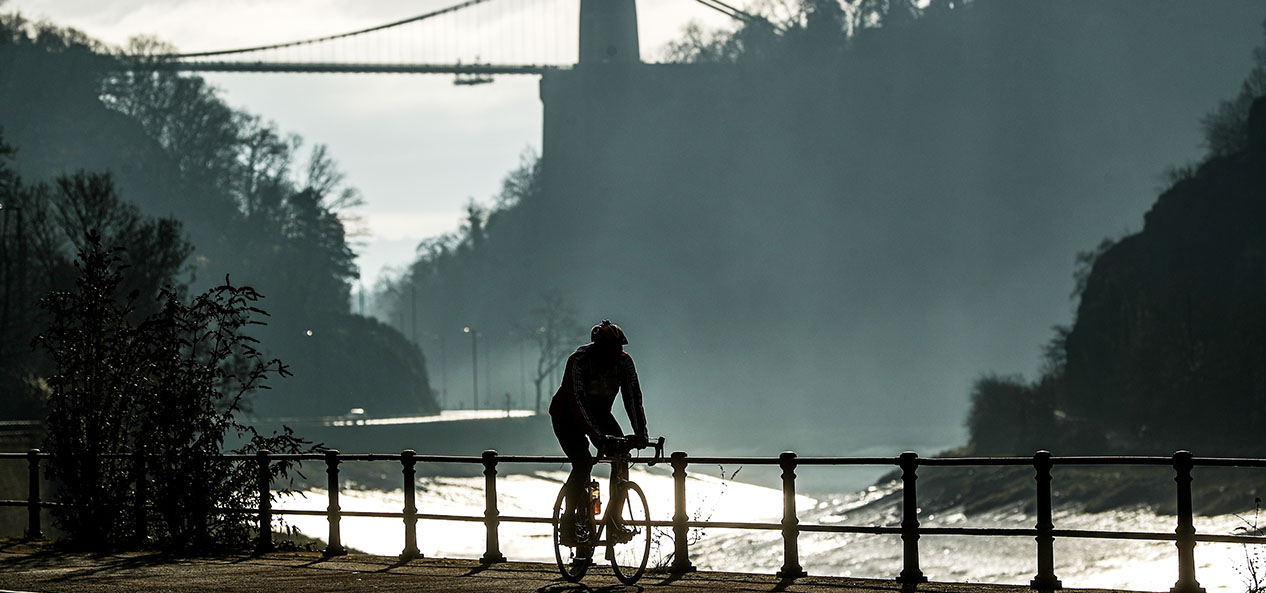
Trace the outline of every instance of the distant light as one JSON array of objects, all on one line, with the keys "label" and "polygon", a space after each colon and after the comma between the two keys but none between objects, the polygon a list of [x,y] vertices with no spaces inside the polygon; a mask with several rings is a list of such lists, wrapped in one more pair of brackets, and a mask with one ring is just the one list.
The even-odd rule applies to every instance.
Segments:
[{"label": "distant light", "polygon": [[306,331],[306,335],[308,336],[312,336],[313,335],[313,331],[309,329],[309,330]]},{"label": "distant light", "polygon": [[464,327],[463,330],[464,333],[468,333],[471,331],[470,328],[471,327]]}]

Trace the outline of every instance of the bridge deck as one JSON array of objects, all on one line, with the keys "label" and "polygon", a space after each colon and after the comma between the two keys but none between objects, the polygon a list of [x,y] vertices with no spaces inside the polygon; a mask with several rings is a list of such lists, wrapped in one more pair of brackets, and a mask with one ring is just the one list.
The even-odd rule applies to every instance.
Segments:
[{"label": "bridge deck", "polygon": [[[813,593],[818,592],[897,592],[903,588],[892,581],[825,577],[809,577],[785,582],[769,575],[711,572],[690,573],[677,578],[664,574],[649,574],[635,587],[622,587],[606,568],[596,570],[579,586],[559,580],[552,564],[508,563],[483,566],[472,560],[420,559],[405,563],[392,558],[353,554],[324,561],[317,553],[276,553],[257,557],[243,556],[176,558],[137,553],[98,555],[55,551],[49,544],[30,545],[11,540],[0,540],[0,591],[125,593],[142,592],[273,593],[325,592],[354,593],[376,591],[445,592],[488,592],[643,591],[658,593],[759,592]],[[918,591],[937,593],[1032,593],[1028,587],[951,583],[929,583],[918,586]]]}]

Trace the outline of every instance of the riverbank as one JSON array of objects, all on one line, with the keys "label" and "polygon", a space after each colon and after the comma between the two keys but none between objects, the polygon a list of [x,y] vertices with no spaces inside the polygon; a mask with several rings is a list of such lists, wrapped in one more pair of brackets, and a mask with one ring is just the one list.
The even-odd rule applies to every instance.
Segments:
[{"label": "riverbank", "polygon": [[[1172,515],[1176,511],[1175,472],[1171,467],[1161,466],[1057,466],[1052,471],[1051,493],[1053,508],[1075,508],[1086,513],[1102,513],[1121,509],[1143,507],[1159,514]],[[1036,506],[1035,472],[1032,467],[1019,466],[991,467],[920,467],[918,471],[919,503],[924,512],[939,512],[956,508],[969,515],[988,512],[1003,508],[1019,508],[1033,514]],[[1255,468],[1224,468],[1198,467],[1193,469],[1191,486],[1193,510],[1196,514],[1206,516],[1237,514],[1251,517],[1266,491],[1266,471]],[[900,472],[891,472],[880,479],[878,485],[900,479]]]}]

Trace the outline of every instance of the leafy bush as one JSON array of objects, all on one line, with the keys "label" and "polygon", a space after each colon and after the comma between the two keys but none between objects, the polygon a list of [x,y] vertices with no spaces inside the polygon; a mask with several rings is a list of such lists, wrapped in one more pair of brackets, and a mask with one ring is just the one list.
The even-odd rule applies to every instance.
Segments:
[{"label": "leafy bush", "polygon": [[[115,251],[102,247],[100,235],[90,231],[75,263],[80,275],[73,290],[51,292],[41,303],[51,316],[50,327],[36,340],[53,358],[57,371],[48,378],[49,406],[47,449],[52,454],[47,473],[59,484],[57,521],[78,543],[95,548],[113,547],[152,538],[167,548],[196,548],[245,542],[250,530],[250,517],[223,511],[253,505],[257,500],[254,464],[235,464],[218,458],[230,438],[247,442],[235,452],[244,453],[265,449],[280,453],[299,453],[307,443],[289,431],[265,437],[234,418],[269,376],[289,374],[279,360],[266,360],[245,331],[263,311],[255,306],[261,297],[251,287],[236,287],[226,282],[185,303],[175,291],[163,290],[158,310],[139,322],[132,321],[138,290],[120,299],[121,265]],[[273,463],[273,478],[286,479],[293,468],[289,463]],[[135,513],[150,504],[157,521],[149,521]]]}]

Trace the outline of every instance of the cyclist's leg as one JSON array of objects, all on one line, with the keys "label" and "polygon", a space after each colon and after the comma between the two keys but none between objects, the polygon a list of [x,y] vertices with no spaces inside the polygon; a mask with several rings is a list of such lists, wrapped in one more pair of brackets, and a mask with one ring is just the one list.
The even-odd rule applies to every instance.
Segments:
[{"label": "cyclist's leg", "polygon": [[552,421],[554,430],[564,453],[571,462],[571,471],[566,483],[566,501],[568,512],[564,514],[564,518],[570,518],[588,501],[584,500],[585,489],[589,483],[594,460],[590,452],[588,439],[581,428],[568,418],[553,417]]},{"label": "cyclist's leg", "polygon": [[[628,467],[612,464],[609,494],[610,498],[608,504],[611,508],[618,509],[623,500],[619,498],[623,492],[616,485],[628,479]],[[611,436],[624,436],[623,430],[613,414],[609,411],[604,414],[592,414],[591,418],[603,434]],[[618,513],[611,515],[618,518]]]}]

